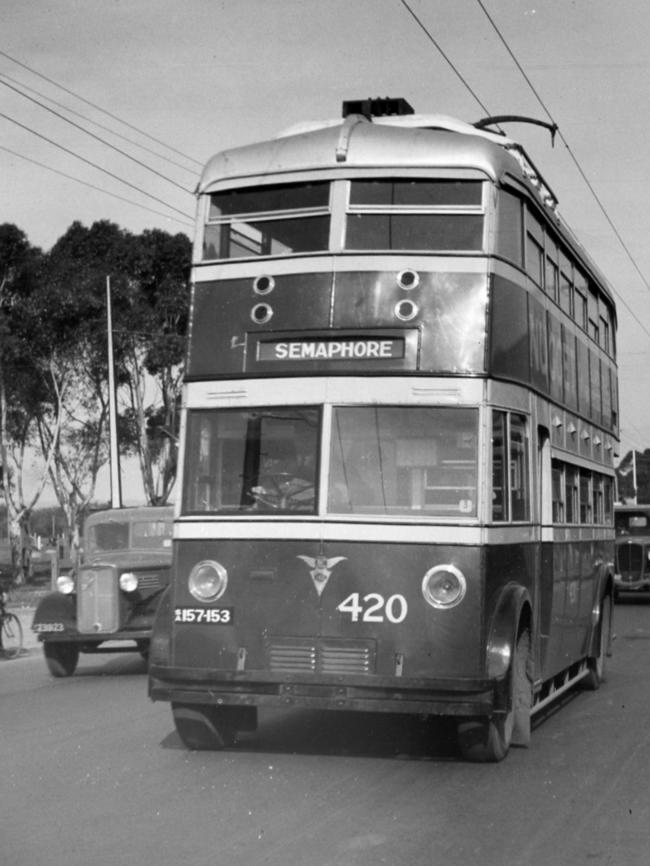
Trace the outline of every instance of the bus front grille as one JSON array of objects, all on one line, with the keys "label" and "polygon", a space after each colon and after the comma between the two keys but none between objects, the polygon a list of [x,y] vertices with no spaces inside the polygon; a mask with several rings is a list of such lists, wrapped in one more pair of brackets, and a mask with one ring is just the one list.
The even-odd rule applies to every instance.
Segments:
[{"label": "bus front grille", "polygon": [[274,673],[366,674],[373,673],[375,668],[375,641],[369,641],[322,638],[311,639],[307,638],[273,637],[268,639],[267,652],[269,668]]}]

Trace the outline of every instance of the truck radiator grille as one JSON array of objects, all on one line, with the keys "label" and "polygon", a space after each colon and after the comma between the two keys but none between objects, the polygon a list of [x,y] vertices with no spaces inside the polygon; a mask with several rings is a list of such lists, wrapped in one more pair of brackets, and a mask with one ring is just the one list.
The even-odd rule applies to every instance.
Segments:
[{"label": "truck radiator grille", "polygon": [[642,545],[633,543],[617,545],[616,555],[617,557],[618,571],[621,575],[623,580],[638,580],[643,576],[644,554],[644,549]]},{"label": "truck radiator grille", "polygon": [[85,568],[80,571],[77,589],[77,615],[79,632],[89,634],[103,634],[117,631],[119,626],[119,605],[117,579],[115,571],[112,567],[99,566],[92,568]]},{"label": "truck radiator grille", "polygon": [[373,673],[375,668],[375,641],[362,641],[325,638],[317,639],[272,637],[268,639],[267,651],[269,667],[272,673],[366,674]]}]

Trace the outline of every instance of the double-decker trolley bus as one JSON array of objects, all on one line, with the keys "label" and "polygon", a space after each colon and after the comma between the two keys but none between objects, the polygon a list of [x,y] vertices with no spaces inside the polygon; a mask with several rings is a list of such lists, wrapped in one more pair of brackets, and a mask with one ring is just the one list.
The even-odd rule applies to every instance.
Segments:
[{"label": "double-decker trolley bus", "polygon": [[173,579],[157,613],[150,653],[149,695],[170,702],[178,735],[189,749],[222,748],[256,727],[258,708],[307,708],[448,716],[456,719],[460,754],[470,760],[495,761],[530,738],[531,716],[577,682],[597,689],[609,649],[614,586],[613,463],[618,431],[614,300],[602,275],[559,217],[554,195],[521,146],[493,127],[494,119],[474,125],[439,116],[416,115],[403,99],[344,103],[343,119],[303,125],[270,140],[220,153],[207,163],[200,182],[182,438],[181,491],[174,527]]}]

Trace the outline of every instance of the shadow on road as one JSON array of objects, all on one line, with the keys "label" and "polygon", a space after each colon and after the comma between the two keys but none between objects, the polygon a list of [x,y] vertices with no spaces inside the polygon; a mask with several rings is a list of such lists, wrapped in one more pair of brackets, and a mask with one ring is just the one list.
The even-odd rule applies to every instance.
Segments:
[{"label": "shadow on road", "polygon": [[[281,711],[260,711],[258,731],[251,733],[241,733],[234,747],[226,752],[303,754],[308,755],[370,757],[400,760],[458,760],[458,753],[455,726],[451,719],[414,717],[403,714],[377,714],[373,713],[296,710],[291,712]],[[185,749],[176,733],[172,732],[160,744],[167,749]]]}]

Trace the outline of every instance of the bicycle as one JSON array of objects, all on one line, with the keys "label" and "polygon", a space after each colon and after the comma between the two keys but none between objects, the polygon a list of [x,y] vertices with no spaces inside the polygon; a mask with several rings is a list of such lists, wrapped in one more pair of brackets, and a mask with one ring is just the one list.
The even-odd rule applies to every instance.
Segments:
[{"label": "bicycle", "polygon": [[3,590],[0,594],[0,654],[6,659],[15,659],[20,653],[23,646],[23,632],[22,625],[18,617],[14,613],[7,610],[6,603],[8,599],[6,594]]}]

